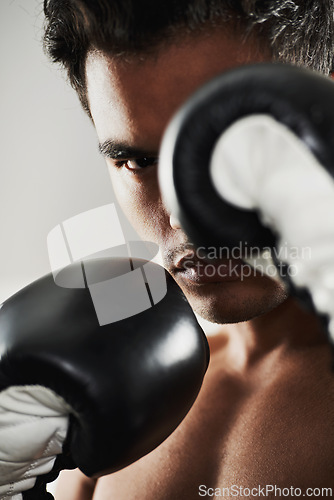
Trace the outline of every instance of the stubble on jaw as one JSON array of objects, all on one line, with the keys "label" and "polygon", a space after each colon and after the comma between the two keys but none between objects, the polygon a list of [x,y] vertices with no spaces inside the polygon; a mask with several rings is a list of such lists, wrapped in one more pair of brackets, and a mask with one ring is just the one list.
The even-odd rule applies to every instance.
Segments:
[{"label": "stubble on jaw", "polygon": [[[258,278],[259,281],[254,291],[250,287],[247,291],[242,289],[244,282],[237,282],[224,284],[220,283],[210,285],[210,293],[206,295],[187,290],[187,288],[181,285],[181,287],[194,312],[204,319],[212,323],[219,324],[233,324],[248,321],[268,313],[279,306],[288,299],[289,295],[285,287],[278,284],[269,278]],[[263,289],[259,293],[259,288]]]}]

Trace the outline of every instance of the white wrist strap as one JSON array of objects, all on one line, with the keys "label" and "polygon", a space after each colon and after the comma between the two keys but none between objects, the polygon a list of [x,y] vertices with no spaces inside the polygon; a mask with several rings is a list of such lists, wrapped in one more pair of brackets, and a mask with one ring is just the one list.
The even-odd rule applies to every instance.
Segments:
[{"label": "white wrist strap", "polygon": [[70,408],[63,399],[50,390],[40,386],[14,386],[0,392],[0,500],[22,500],[21,492],[31,489],[35,484],[37,476],[45,474],[52,470],[57,455],[61,453],[63,444],[67,434]]}]

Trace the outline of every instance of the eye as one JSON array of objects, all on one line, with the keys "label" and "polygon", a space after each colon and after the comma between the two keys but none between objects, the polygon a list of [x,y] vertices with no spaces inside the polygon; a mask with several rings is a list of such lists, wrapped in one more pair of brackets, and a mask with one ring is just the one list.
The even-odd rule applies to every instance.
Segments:
[{"label": "eye", "polygon": [[125,160],[117,162],[119,167],[120,166],[126,166],[124,167],[131,171],[135,171],[142,170],[148,167],[157,165],[158,161],[158,157],[144,157],[142,158],[137,158],[129,160]]}]

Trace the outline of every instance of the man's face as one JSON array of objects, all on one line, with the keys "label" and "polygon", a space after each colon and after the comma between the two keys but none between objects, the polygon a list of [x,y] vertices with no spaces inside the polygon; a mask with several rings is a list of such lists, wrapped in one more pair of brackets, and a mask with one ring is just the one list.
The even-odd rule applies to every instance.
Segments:
[{"label": "man's face", "polygon": [[[107,163],[116,196],[126,216],[143,239],[158,243],[164,266],[173,276],[183,290],[194,310],[207,319],[218,323],[244,321],[270,310],[285,299],[285,292],[281,287],[268,278],[254,275],[241,279],[240,272],[240,262],[229,263],[223,260],[207,266],[202,260],[186,259],[193,256],[189,240],[176,221],[166,210],[161,200],[157,179],[157,161],[161,141],[165,128],[175,112],[192,93],[207,81],[225,70],[248,63],[270,60],[269,50],[261,48],[250,37],[244,45],[236,34],[230,35],[222,28],[190,38],[186,38],[163,49],[155,56],[125,60],[116,59],[102,52],[93,52],[88,55],[86,68],[89,105],[100,143],[104,145]],[[239,278],[235,272],[235,265],[239,271]]]}]

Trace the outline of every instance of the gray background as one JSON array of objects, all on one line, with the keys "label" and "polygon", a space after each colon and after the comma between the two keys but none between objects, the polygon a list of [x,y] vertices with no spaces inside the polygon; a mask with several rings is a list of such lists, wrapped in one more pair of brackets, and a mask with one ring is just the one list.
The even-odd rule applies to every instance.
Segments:
[{"label": "gray background", "polygon": [[[47,60],[42,48],[42,29],[43,23],[42,0],[0,0],[0,57],[1,65],[0,88],[1,133],[0,152],[0,226],[1,230],[0,271],[0,303],[21,287],[50,271],[46,243],[47,234],[56,225],[68,218],[85,211],[115,201],[105,163],[97,150],[97,138],[92,124],[81,108],[75,93],[66,81],[66,75]],[[125,228],[126,233],[131,235],[130,230]]]}]

